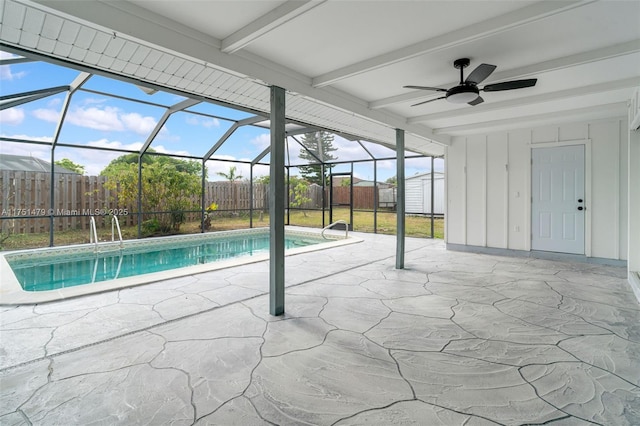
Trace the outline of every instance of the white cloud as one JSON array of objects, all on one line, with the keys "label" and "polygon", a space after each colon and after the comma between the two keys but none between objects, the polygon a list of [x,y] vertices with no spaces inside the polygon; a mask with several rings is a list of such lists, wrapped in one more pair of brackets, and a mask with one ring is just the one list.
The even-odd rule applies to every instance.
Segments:
[{"label": "white cloud", "polygon": [[[26,74],[25,72],[13,73],[10,65],[4,65],[0,67],[0,80],[10,81],[12,80],[19,79],[25,76]],[[19,58],[20,56],[9,53],[8,52],[0,51],[0,59],[6,59]]]},{"label": "white cloud", "polygon": [[24,119],[25,114],[23,109],[15,107],[7,109],[0,110],[0,124],[13,125],[18,125],[22,123]]},{"label": "white cloud", "polygon": [[156,146],[152,144],[152,148],[157,152],[167,154],[185,155],[189,155],[191,154],[187,151],[183,150],[170,150],[161,145]]},{"label": "white cloud", "polygon": [[137,113],[130,113],[126,114],[121,114],[120,117],[125,127],[129,130],[133,131],[138,134],[143,135],[149,135],[154,128],[155,128],[157,124],[156,120],[152,117],[148,116],[143,117],[143,116]]},{"label": "white cloud", "polygon": [[[30,144],[18,143],[3,143],[0,152],[7,155],[26,155],[42,159],[46,161],[50,161],[50,147],[43,145]],[[14,135],[6,137],[19,138],[23,138],[23,135]]]},{"label": "white cloud", "polygon": [[57,106],[61,104],[62,103],[62,99],[58,97],[50,100],[47,104],[48,107],[52,108]]},{"label": "white cloud", "polygon": [[123,131],[125,128],[118,115],[119,111],[118,108],[110,107],[106,107],[103,109],[91,107],[86,109],[80,108],[76,108],[68,113],[65,118],[65,120],[73,124],[81,127],[85,127],[97,130],[108,131]]},{"label": "white cloud", "polygon": [[202,126],[206,128],[219,127],[221,122],[216,118],[202,117],[197,117],[193,115],[189,115],[185,117],[185,122],[190,125],[197,126]]},{"label": "white cloud", "polygon": [[[78,107],[67,113],[65,121],[80,127],[103,131],[124,131],[128,130],[143,136],[148,136],[158,122],[152,116],[143,116],[137,113],[123,113],[119,108],[105,106],[107,107],[94,107],[84,108]],[[53,122],[57,122],[60,116],[60,111],[52,108],[41,108],[33,111],[33,115],[37,118],[46,121]]]},{"label": "white cloud", "polygon": [[82,102],[83,105],[98,105],[107,102],[107,99],[105,98],[85,98]]},{"label": "white cloud", "polygon": [[202,125],[206,128],[216,127],[216,128],[220,126],[220,121],[216,118],[210,118],[206,119],[203,119],[202,121]]},{"label": "white cloud", "polygon": [[[121,149],[126,150],[139,151],[143,144],[142,142],[136,142],[128,144],[125,144],[119,141],[110,141],[105,138],[93,141],[89,141],[87,145],[94,147],[116,149]],[[121,153],[117,155],[122,155]]]},{"label": "white cloud", "polygon": [[58,122],[60,117],[60,111],[55,110],[51,109],[40,108],[33,111],[32,114],[35,117],[41,120],[49,122]]},{"label": "white cloud", "polygon": [[262,150],[270,146],[270,134],[268,133],[264,133],[257,136],[250,141],[251,143],[257,147]]},{"label": "white cloud", "polygon": [[42,136],[36,137],[28,135],[22,134],[15,134],[11,135],[3,134],[0,136],[13,139],[22,139],[32,141],[51,142],[53,137],[49,136]]}]

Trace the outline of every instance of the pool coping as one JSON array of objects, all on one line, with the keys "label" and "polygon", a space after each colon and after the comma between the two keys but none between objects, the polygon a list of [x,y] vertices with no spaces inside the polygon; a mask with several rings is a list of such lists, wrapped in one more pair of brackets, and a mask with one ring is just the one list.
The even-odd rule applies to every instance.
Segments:
[{"label": "pool coping", "polygon": [[[5,256],[28,254],[35,252],[53,251],[52,248],[40,248],[5,252],[0,254],[0,306],[7,305],[28,305],[62,300],[81,296],[134,287],[168,279],[183,277],[253,263],[261,262],[269,259],[269,253],[263,253],[255,255],[248,255],[226,260],[151,273],[53,290],[35,292],[23,290]],[[285,250],[285,256],[291,256],[362,242],[361,238],[350,235],[346,238],[342,238],[334,231],[326,235],[331,238],[327,242]],[[161,237],[154,239],[124,241],[128,245],[150,244],[160,238],[164,241],[183,241],[211,237],[211,233]],[[54,248],[56,252],[80,253],[92,249],[93,244],[81,244]],[[312,234],[316,237],[322,233],[319,229],[286,226],[286,231],[298,234]],[[221,238],[231,234],[249,234],[263,231],[269,228],[252,228],[248,230],[222,231],[214,233]],[[107,242],[100,245],[107,246],[119,245],[119,243]]]}]

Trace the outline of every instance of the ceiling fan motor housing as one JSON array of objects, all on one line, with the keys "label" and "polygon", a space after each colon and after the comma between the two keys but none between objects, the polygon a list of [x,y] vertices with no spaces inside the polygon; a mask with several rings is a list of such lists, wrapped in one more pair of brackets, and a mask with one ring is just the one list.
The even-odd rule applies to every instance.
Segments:
[{"label": "ceiling fan motor housing", "polygon": [[471,102],[478,98],[479,94],[479,90],[477,86],[473,84],[464,84],[457,86],[453,87],[446,92],[446,98],[448,102],[461,104]]}]

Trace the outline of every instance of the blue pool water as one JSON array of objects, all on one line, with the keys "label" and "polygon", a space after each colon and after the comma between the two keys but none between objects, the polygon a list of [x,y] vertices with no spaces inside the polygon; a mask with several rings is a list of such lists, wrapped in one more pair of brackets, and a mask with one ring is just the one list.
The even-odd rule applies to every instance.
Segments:
[{"label": "blue pool water", "polygon": [[[25,291],[46,291],[133,276],[169,270],[245,256],[269,252],[269,231],[261,233],[243,234],[208,240],[182,241],[175,243],[166,243],[112,250],[95,253],[90,250],[80,254],[52,255],[40,258],[36,255],[27,257],[23,256],[17,259],[7,259],[16,277]],[[286,235],[285,244],[286,249],[301,247],[326,242],[321,237],[313,235]]]}]

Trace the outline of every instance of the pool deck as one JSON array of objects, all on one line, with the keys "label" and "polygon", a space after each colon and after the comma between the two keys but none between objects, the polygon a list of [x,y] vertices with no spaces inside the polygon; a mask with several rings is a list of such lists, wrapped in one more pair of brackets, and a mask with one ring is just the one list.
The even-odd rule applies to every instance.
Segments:
[{"label": "pool deck", "polygon": [[361,243],[286,257],[286,315],[274,318],[268,314],[268,262],[265,261],[61,301],[33,305],[0,307],[0,425],[168,424],[177,425],[355,424],[488,425],[552,424],[557,425],[640,425],[640,307],[626,280],[626,269],[617,267],[446,251],[442,241],[406,238],[405,270],[395,270],[395,237],[359,233]]}]

